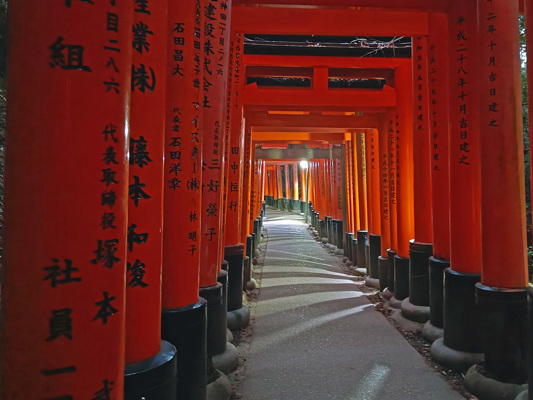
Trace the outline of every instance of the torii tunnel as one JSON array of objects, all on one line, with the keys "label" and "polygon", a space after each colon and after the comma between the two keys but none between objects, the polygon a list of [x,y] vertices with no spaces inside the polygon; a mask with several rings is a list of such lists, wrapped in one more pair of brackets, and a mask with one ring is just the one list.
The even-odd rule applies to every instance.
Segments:
[{"label": "torii tunnel", "polygon": [[[9,5],[9,36],[4,258],[2,270],[2,400],[51,400],[172,400],[228,399],[210,388],[224,377],[217,370],[221,356],[236,349],[227,342],[227,330],[246,327],[251,316],[242,294],[253,281],[251,264],[260,241],[265,207],[301,212],[322,241],[335,247],[405,318],[426,324],[422,333],[432,344],[431,357],[441,364],[466,374],[466,388],[480,399],[533,399],[533,391],[526,393],[532,341],[527,245],[519,16],[525,15],[527,29],[533,26],[533,0],[397,0],[10,0]],[[357,55],[334,48],[322,54],[300,44],[313,37],[387,38],[389,45],[378,48],[359,46]],[[275,38],[305,38],[284,47]],[[403,38],[404,50],[394,48],[397,38]]]}]

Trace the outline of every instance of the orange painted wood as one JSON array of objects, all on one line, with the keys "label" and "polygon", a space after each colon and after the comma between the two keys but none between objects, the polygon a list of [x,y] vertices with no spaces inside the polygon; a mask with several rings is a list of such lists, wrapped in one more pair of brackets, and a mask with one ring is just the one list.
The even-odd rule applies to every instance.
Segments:
[{"label": "orange painted wood", "polygon": [[241,95],[244,85],[242,61],[244,47],[243,42],[243,37],[240,33],[233,36],[232,44],[233,52],[233,60],[230,73],[231,77],[231,86],[228,90],[231,101],[230,138],[230,144],[227,161],[229,167],[226,181],[227,191],[227,195],[225,233],[225,241],[226,245],[231,245],[241,243],[242,215],[242,201],[241,203],[243,184],[244,140],[244,132],[245,126],[243,118],[243,108],[241,100]]},{"label": "orange painted wood", "polygon": [[371,212],[372,228],[370,232],[376,235],[381,235],[381,191],[380,154],[380,148],[379,131],[374,129],[367,131],[370,141],[369,140],[370,145],[367,149],[367,153],[369,156],[368,162],[371,181],[371,197],[370,195],[371,203],[370,203]]},{"label": "orange painted wood", "polygon": [[398,159],[397,187],[398,217],[398,255],[401,257],[409,257],[409,243],[414,237],[413,162],[413,97],[412,72],[411,68],[407,68],[399,67],[396,71],[396,85],[398,92],[397,123],[398,139],[397,143],[399,148]]},{"label": "orange painted wood", "polygon": [[352,132],[350,135],[350,141],[351,175],[351,184],[353,189],[352,194],[352,204],[354,215],[354,233],[361,229],[361,218],[365,216],[361,214],[359,203],[360,199],[359,193],[360,189],[359,187],[358,180],[360,173],[358,166],[357,155],[358,140],[356,133]]},{"label": "orange painted wood", "polygon": [[[280,66],[291,67],[303,67],[326,66],[331,69],[336,68],[364,69],[408,67],[412,64],[410,58],[360,57],[361,58],[349,57],[308,56],[272,55],[263,55],[247,54],[244,59],[246,66],[259,66],[277,68]],[[347,108],[346,111],[354,111]]]},{"label": "orange painted wood", "polygon": [[[245,122],[244,143],[243,183],[242,194],[241,241],[241,243],[245,243],[250,232],[249,220],[250,210],[250,205],[251,165],[251,151],[252,141],[250,128],[246,120]],[[279,190],[278,171],[276,165],[273,180],[273,195],[275,200],[279,198]],[[245,248],[245,256],[246,252],[246,245]]]},{"label": "orange painted wood", "polygon": [[429,98],[430,102],[429,113],[430,120],[431,166],[432,194],[433,238],[433,254],[436,259],[450,261],[450,188],[448,143],[450,127],[449,110],[450,99],[449,94],[449,64],[447,59],[448,53],[448,21],[447,14],[432,13],[430,17],[430,35],[428,41],[428,52]]},{"label": "orange painted wood", "polygon": [[5,196],[5,234],[2,265],[2,363],[0,396],[4,399],[46,399],[61,398],[92,399],[99,391],[115,398],[123,398],[125,347],[125,299],[128,175],[127,137],[129,121],[132,7],[129,2],[117,2],[114,8],[109,2],[46,2],[30,0],[10,3],[8,99],[10,110],[7,116]]},{"label": "orange painted wood", "polygon": [[306,128],[338,128],[342,129],[359,128],[375,128],[379,127],[379,118],[372,114],[360,116],[352,115],[342,116],[320,115],[270,115],[262,113],[248,113],[247,115],[254,130],[260,127],[278,127],[289,128],[293,127]]},{"label": "orange painted wood", "polygon": [[151,88],[144,88],[137,79],[132,79],[130,131],[129,184],[132,189],[143,184],[142,190],[149,196],[144,196],[140,193],[130,196],[128,203],[128,240],[126,305],[127,309],[126,318],[126,364],[136,363],[154,356],[159,352],[161,345],[161,318],[163,206],[163,193],[165,130],[167,43],[167,1],[161,1],[150,5],[150,14],[134,12],[133,32],[150,29],[149,49],[133,40],[132,71],[147,70],[153,76],[150,82]]},{"label": "orange painted wood", "polygon": [[[525,14],[526,36],[526,47],[529,55],[533,54],[533,0],[525,0]],[[533,62],[527,62],[527,72],[528,82],[533,82]],[[530,158],[533,153],[533,129],[528,129],[529,147],[528,152],[529,150]],[[528,87],[528,104],[533,104],[533,88]],[[533,188],[533,166],[530,162],[530,189]],[[533,113],[528,113],[528,126],[533,126]]]},{"label": "orange painted wood", "polygon": [[360,230],[368,230],[370,224],[369,211],[368,213],[367,182],[368,174],[366,160],[366,136],[365,132],[356,132],[356,145],[355,154],[357,161],[357,177],[358,199],[358,207],[360,218]]},{"label": "orange painted wood", "polygon": [[501,0],[494,0],[490,2],[479,2],[478,7],[480,25],[479,28],[481,87],[480,102],[480,124],[483,129],[481,140],[481,173],[482,235],[482,284],[498,287],[524,287],[528,285],[524,170],[521,107],[521,83],[519,49],[518,2],[508,2]]},{"label": "orange painted wood", "polygon": [[[200,53],[196,47],[202,43],[202,38],[195,35],[196,29],[201,29],[201,24],[196,21],[197,3],[183,4],[170,1],[169,5],[167,79],[167,90],[165,143],[163,249],[163,280],[162,303],[165,309],[181,308],[198,302],[199,283],[201,228],[202,149],[201,88],[194,84],[195,79],[201,79],[201,63],[195,60]],[[176,60],[175,54],[180,55]]]},{"label": "orange painted wood", "polygon": [[[227,9],[222,9],[218,0],[204,0],[204,8],[211,7],[213,11],[204,23],[204,33],[210,28],[209,23],[213,26],[212,36],[205,34],[203,40],[204,62],[202,66],[202,94],[201,101],[204,138],[202,151],[203,155],[202,221],[200,252],[200,287],[212,286],[217,284],[217,276],[220,269],[223,255],[220,238],[222,231],[223,202],[224,154],[225,139],[224,135],[225,117],[226,81],[228,72],[229,52],[229,36],[230,28],[228,19],[231,12],[231,1],[227,1]],[[213,48],[208,52],[206,48]]]},{"label": "orange painted wood", "polygon": [[[458,0],[450,14],[449,21],[450,95],[450,134],[449,147],[450,185],[450,258],[452,269],[464,273],[480,273],[482,264],[481,247],[481,216],[480,137],[485,128],[479,125],[479,103],[480,77],[477,31],[476,27],[477,13],[475,4],[467,3]],[[464,54],[458,58],[456,54]]]},{"label": "orange painted wood", "polygon": [[247,34],[298,35],[330,35],[345,36],[362,35],[385,36],[405,36],[428,35],[428,13],[417,11],[396,11],[386,10],[382,11],[345,9],[317,9],[270,7],[235,7],[233,17],[235,30]]},{"label": "orange painted wood", "polygon": [[413,83],[414,87],[413,94],[414,113],[413,118],[413,141],[414,205],[414,225],[415,241],[422,243],[433,243],[432,213],[431,169],[430,154],[429,104],[428,78],[427,37],[414,37],[413,42]]},{"label": "orange painted wood", "polygon": [[[445,10],[448,6],[448,2],[445,0],[328,0],[327,5],[331,7],[361,7],[379,9],[396,9],[431,10]],[[323,7],[326,3],[322,0],[264,0],[259,3],[261,4],[292,5],[301,5],[317,7]],[[235,4],[239,6],[251,5],[255,5],[260,2],[257,0],[236,0]]]},{"label": "orange painted wood", "polygon": [[382,90],[351,89],[343,91],[328,90],[294,89],[274,89],[258,88],[256,84],[250,84],[245,87],[244,94],[244,104],[255,106],[261,105],[276,106],[284,105],[301,106],[346,106],[357,107],[361,106],[394,107],[396,104],[396,90],[386,85]]},{"label": "orange painted wood", "polygon": [[350,156],[351,140],[346,140],[344,147],[344,157],[345,161],[344,172],[346,179],[344,183],[345,188],[346,198],[345,204],[347,221],[345,221],[347,225],[345,230],[348,232],[354,232],[354,220],[352,204],[353,194],[353,189],[351,185],[351,158]]},{"label": "orange painted wood", "polygon": [[367,209],[368,233],[374,233],[374,229],[373,209],[374,211],[373,202],[373,196],[372,185],[373,181],[372,176],[372,172],[371,141],[371,130],[366,130],[364,136],[365,143],[364,144],[365,157],[366,165],[365,164],[366,172],[366,197]]},{"label": "orange painted wood", "polygon": [[390,165],[388,145],[388,120],[384,117],[382,121],[382,126],[379,132],[378,138],[379,148],[379,162],[380,198],[381,233],[381,256],[384,258],[388,258],[388,254],[387,250],[391,248],[391,234],[390,201],[390,174],[389,169]]},{"label": "orange painted wood", "polygon": [[399,136],[399,128],[397,120],[397,115],[395,110],[390,110],[387,114],[387,121],[388,125],[387,130],[387,145],[389,168],[388,167],[389,177],[389,204],[390,222],[391,248],[393,251],[397,251],[398,243],[398,189],[397,183],[398,165],[398,158],[399,150],[398,146]]}]

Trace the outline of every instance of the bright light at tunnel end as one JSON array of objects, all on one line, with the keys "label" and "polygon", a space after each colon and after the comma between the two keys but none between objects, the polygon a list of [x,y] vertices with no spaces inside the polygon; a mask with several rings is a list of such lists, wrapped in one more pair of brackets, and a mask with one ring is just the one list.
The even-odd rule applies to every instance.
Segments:
[{"label": "bright light at tunnel end", "polygon": [[303,169],[307,169],[309,165],[308,161],[306,160],[301,160],[300,163],[300,167]]}]

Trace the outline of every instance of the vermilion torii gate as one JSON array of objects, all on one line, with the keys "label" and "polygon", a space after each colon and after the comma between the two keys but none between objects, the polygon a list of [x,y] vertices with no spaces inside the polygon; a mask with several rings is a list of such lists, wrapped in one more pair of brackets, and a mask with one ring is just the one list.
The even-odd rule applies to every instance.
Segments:
[{"label": "vermilion torii gate", "polygon": [[[3,270],[2,399],[189,399],[225,398],[223,372],[230,372],[237,361],[233,346],[226,344],[226,327],[239,328],[247,324],[248,310],[242,303],[242,289],[251,282],[250,270],[260,236],[262,202],[310,212],[312,227],[344,253],[406,318],[426,323],[423,335],[432,342],[432,358],[449,367],[467,372],[466,385],[479,399],[493,399],[497,391],[510,399],[521,391],[527,375],[527,272],[518,18],[524,7],[529,30],[533,5],[515,0],[373,0],[201,0],[172,2],[164,0],[57,0],[54,4],[33,0],[19,0],[9,5],[10,21],[4,260]],[[245,34],[352,36],[412,36],[412,57],[338,57],[253,55],[244,53]],[[249,77],[296,77],[310,80],[310,88],[267,87],[246,84]],[[333,89],[328,81],[335,79],[385,79],[382,89]],[[307,171],[297,166],[303,157],[309,162]]]}]

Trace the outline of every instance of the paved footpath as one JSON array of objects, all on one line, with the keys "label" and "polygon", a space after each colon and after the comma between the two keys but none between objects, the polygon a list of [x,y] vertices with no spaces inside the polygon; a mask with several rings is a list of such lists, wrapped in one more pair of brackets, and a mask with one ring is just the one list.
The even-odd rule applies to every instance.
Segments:
[{"label": "paved footpath", "polygon": [[464,398],[452,390],[444,380],[428,366],[419,354],[386,319],[382,314],[376,311],[354,282],[354,277],[345,274],[340,267],[338,258],[332,256],[311,237],[301,216],[268,208],[265,225],[268,238],[264,266],[256,269],[256,278],[260,279],[261,287],[257,302],[252,307],[255,320],[253,336],[246,362],[242,391],[244,400],[323,400],[327,399],[348,400],[456,400]]}]

